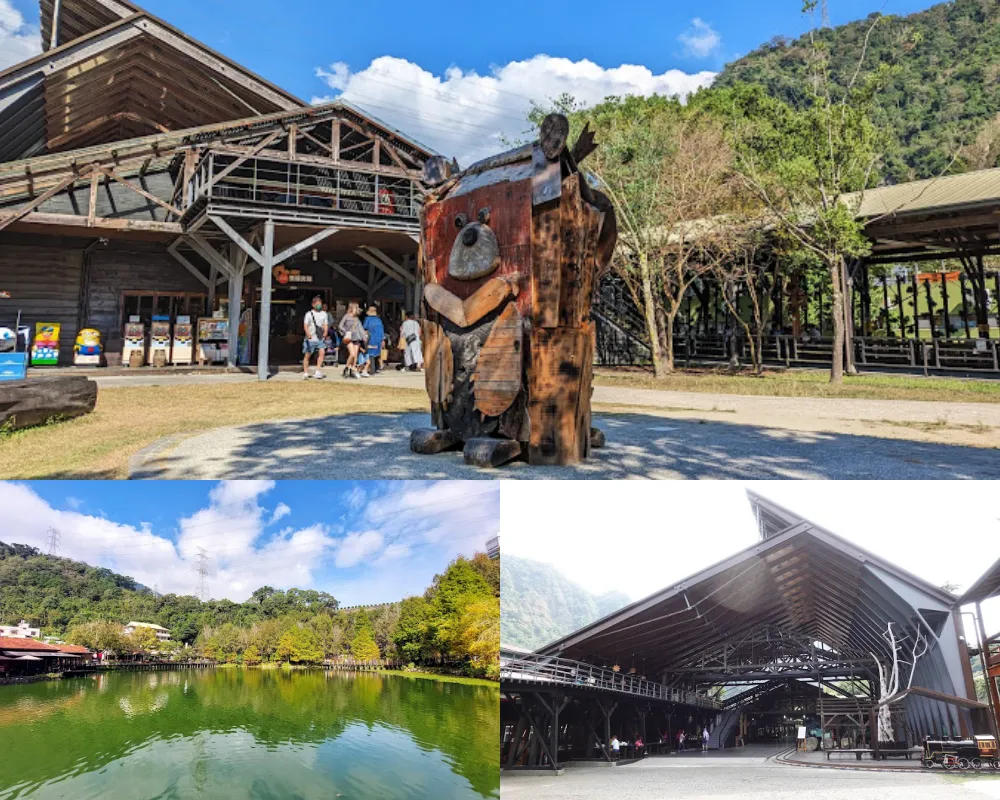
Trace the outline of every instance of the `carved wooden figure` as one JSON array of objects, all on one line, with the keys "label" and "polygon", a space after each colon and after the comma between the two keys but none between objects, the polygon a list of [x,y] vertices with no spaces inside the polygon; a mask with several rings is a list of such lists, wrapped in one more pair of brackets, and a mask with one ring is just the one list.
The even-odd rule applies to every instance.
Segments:
[{"label": "carved wooden figure", "polygon": [[594,332],[590,314],[593,291],[614,250],[617,233],[614,211],[606,197],[591,187],[577,166],[596,146],[587,128],[571,150],[567,147],[568,123],[564,116],[551,114],[543,122],[538,141],[486,159],[453,176],[444,158],[430,159],[425,170],[425,182],[434,187],[425,201],[422,223],[421,270],[424,283],[422,328],[426,382],[435,429],[413,431],[410,448],[419,453],[435,453],[463,445],[466,463],[494,467],[520,456],[532,464],[572,464],[589,456],[591,448],[603,445],[603,433],[592,428],[590,412]]}]

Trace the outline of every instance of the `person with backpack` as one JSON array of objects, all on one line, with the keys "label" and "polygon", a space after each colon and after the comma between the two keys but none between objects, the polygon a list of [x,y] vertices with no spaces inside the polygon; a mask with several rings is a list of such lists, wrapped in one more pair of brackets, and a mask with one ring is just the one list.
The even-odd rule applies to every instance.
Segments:
[{"label": "person with backpack", "polygon": [[[323,302],[321,297],[317,295],[313,298],[310,309],[303,318],[303,328],[305,336],[303,343],[303,379],[315,378],[322,380],[325,376],[321,370],[324,360],[330,324],[329,316],[323,309]],[[314,375],[309,374],[309,365],[311,356],[318,353]]]}]

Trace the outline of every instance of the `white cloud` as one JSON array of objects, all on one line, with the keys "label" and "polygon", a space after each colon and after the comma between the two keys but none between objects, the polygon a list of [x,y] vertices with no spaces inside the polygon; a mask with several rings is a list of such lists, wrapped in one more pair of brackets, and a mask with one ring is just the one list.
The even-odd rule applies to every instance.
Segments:
[{"label": "white cloud", "polygon": [[291,513],[291,508],[286,504],[280,501],[274,510],[274,511],[269,521],[269,525],[274,523]]},{"label": "white cloud", "polygon": [[439,76],[408,60],[389,56],[376,57],[365,69],[354,73],[342,61],[315,72],[338,95],[312,98],[314,103],[331,101],[336,96],[356,105],[448,157],[457,157],[462,166],[506,148],[505,142],[526,138],[527,116],[534,102],[545,106],[565,92],[587,106],[613,95],[687,95],[711,83],[716,73],[706,71],[690,74],[674,69],[658,74],[641,65],[625,64],[607,69],[587,59],[577,61],[543,55],[494,67],[485,75],[452,67]]},{"label": "white cloud", "polygon": [[10,0],[0,0],[0,70],[4,69],[32,57],[41,52],[41,40],[38,30],[31,26],[26,25],[23,17],[19,11],[12,6]]},{"label": "white cloud", "polygon": [[721,47],[721,36],[712,28],[710,24],[697,17],[691,20],[691,26],[677,37],[684,46],[684,56],[696,58],[707,58],[718,53]]},{"label": "white cloud", "polygon": [[261,545],[258,540],[264,529],[265,512],[256,501],[269,487],[267,483],[227,482],[212,488],[209,506],[179,520],[177,543],[155,533],[146,522],[136,527],[78,511],[55,509],[26,485],[0,482],[0,529],[3,541],[27,544],[44,549],[47,529],[53,527],[61,532],[60,555],[96,565],[106,566],[147,586],[157,585],[161,593],[193,594],[196,589],[195,558],[203,547],[212,564],[207,586],[212,597],[243,601],[258,585],[310,588],[325,556],[333,550],[335,541],[324,525],[315,525],[301,530],[287,529]]},{"label": "white cloud", "polygon": [[335,562],[338,567],[344,568],[354,566],[362,561],[368,556],[378,552],[382,548],[384,541],[382,534],[376,531],[367,531],[359,533],[350,533],[339,542]]}]

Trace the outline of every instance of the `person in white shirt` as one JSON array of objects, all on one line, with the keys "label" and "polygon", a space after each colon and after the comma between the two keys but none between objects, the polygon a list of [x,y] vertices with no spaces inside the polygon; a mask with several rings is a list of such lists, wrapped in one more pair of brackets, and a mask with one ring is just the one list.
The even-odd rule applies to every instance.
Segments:
[{"label": "person in white shirt", "polygon": [[611,749],[614,757],[618,757],[620,750],[621,744],[617,736],[614,736],[611,741]]},{"label": "person in white shirt", "polygon": [[415,370],[423,370],[423,357],[422,352],[420,323],[414,318],[412,313],[408,311],[405,314],[405,320],[401,327],[401,338],[404,343],[404,361],[406,369]]},{"label": "person in white shirt", "polygon": [[[329,317],[323,309],[323,304],[321,296],[315,296],[312,301],[312,308],[304,315],[303,324],[305,336],[303,343],[303,380],[312,377],[319,379],[326,377],[321,370],[325,354],[325,342],[328,337]],[[309,373],[309,366],[310,358],[314,353],[318,353],[315,372],[311,377]]]}]

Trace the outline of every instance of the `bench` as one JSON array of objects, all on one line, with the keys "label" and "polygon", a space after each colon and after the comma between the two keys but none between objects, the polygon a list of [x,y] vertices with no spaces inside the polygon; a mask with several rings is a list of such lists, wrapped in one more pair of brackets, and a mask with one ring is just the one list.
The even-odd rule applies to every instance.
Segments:
[{"label": "bench", "polygon": [[866,749],[858,749],[841,748],[837,749],[829,749],[825,751],[828,760],[830,760],[831,755],[836,754],[851,754],[855,756],[858,761],[862,761],[862,756],[867,753],[867,754],[871,755],[873,751]]},{"label": "bench", "polygon": [[[880,761],[890,757],[905,757],[908,761],[915,752],[913,748],[903,745],[892,745],[884,747],[879,746],[878,755]],[[861,761],[864,755],[868,755],[873,758],[875,757],[875,751],[867,748],[841,748],[837,749],[829,749],[825,751],[828,761],[832,754],[853,754],[858,761]]]}]

